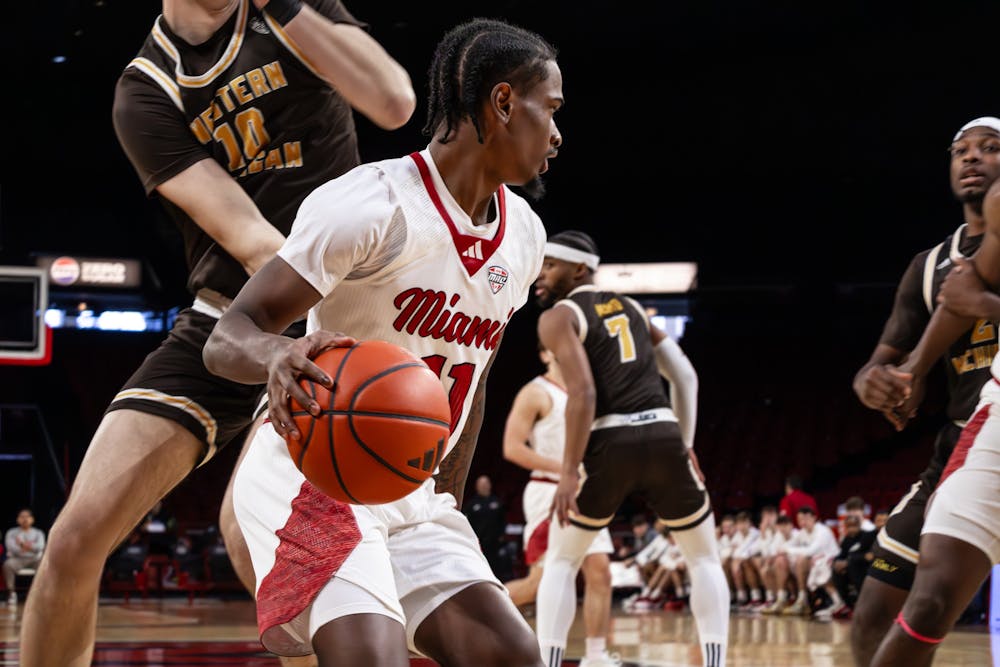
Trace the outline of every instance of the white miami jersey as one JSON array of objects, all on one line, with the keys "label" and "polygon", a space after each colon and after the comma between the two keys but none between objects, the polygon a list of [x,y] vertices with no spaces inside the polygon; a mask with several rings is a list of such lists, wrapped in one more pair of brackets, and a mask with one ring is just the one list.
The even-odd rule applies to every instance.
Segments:
[{"label": "white miami jersey", "polygon": [[442,380],[451,403],[451,435],[445,456],[463,431],[476,388],[512,314],[524,305],[543,261],[545,233],[542,223],[524,199],[503,186],[494,194],[488,224],[475,226],[448,191],[427,149],[405,157],[362,165],[314,190],[302,203],[290,234],[278,254],[323,296],[308,314],[307,331],[322,329],[342,332],[360,340],[380,339],[403,347],[421,357]]},{"label": "white miami jersey", "polygon": [[[551,398],[551,408],[545,416],[534,424],[529,440],[530,445],[538,454],[562,462],[565,445],[565,410],[567,395],[566,390],[543,376],[538,376],[531,381],[541,388]],[[532,477],[543,477],[555,481],[559,481],[559,475],[546,471],[537,470],[532,473]]]}]

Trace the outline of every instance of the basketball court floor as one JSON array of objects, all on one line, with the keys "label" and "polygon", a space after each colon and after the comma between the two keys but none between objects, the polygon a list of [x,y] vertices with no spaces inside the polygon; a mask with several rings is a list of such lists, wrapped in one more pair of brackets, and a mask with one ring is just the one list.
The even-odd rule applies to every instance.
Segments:
[{"label": "basketball court floor", "polygon": [[[185,667],[239,665],[246,667],[278,667],[278,661],[257,643],[253,604],[248,600],[226,600],[199,598],[189,605],[187,599],[137,600],[125,605],[119,600],[101,601],[97,631],[98,647],[93,665],[101,666]],[[821,623],[804,619],[733,615],[731,629],[729,667],[853,667],[848,642],[849,622]],[[631,616],[616,611],[612,624],[611,649],[621,654],[625,667],[697,667],[701,665],[692,616],[683,612],[653,612]],[[961,630],[954,631],[942,644],[935,662],[935,667],[996,667],[999,663],[991,659],[991,637],[985,629]],[[16,639],[23,607],[0,607],[0,665],[18,665]],[[575,665],[583,650],[583,635],[579,614],[570,636],[567,665]],[[414,659],[411,667],[434,667],[435,663]],[[994,638],[993,654],[1000,657],[1000,641]]]}]

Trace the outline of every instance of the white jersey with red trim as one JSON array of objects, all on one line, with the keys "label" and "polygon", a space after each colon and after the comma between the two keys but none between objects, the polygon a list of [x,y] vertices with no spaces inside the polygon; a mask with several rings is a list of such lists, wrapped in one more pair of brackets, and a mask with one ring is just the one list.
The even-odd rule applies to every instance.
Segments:
[{"label": "white jersey with red trim", "polygon": [[[545,416],[534,424],[529,440],[532,447],[538,454],[562,462],[565,445],[565,410],[567,395],[565,389],[543,376],[538,376],[531,381],[541,388],[550,398],[552,402],[551,408]],[[542,470],[536,470],[531,473],[533,478],[542,477],[555,481],[559,480],[558,474]]]},{"label": "white jersey with red trim", "polygon": [[286,243],[277,254],[315,288],[323,298],[308,313],[308,331],[320,329],[343,332],[359,339],[381,339],[408,349],[424,359],[441,380],[449,394],[452,411],[452,433],[445,456],[463,430],[476,387],[513,313],[525,304],[544,257],[545,230],[539,218],[524,199],[503,186],[494,195],[488,224],[475,225],[448,191],[427,149],[409,156],[362,165],[314,190],[303,202]]}]

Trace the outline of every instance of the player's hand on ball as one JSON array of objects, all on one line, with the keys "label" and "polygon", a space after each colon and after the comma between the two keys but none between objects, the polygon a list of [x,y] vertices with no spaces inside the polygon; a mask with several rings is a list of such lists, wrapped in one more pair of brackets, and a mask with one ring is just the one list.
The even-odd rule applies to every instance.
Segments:
[{"label": "player's hand on ball", "polygon": [[289,399],[293,398],[315,416],[319,414],[320,407],[302,388],[298,383],[299,377],[305,377],[328,388],[332,388],[332,379],[310,360],[326,349],[354,345],[356,340],[344,334],[319,330],[293,341],[271,359],[268,365],[268,381],[267,386],[269,405],[269,417],[277,433],[283,437],[290,437],[297,440],[302,437],[290,416]]},{"label": "player's hand on ball", "polygon": [[980,318],[987,316],[983,312],[982,297],[986,289],[985,285],[978,275],[973,264],[966,259],[958,258],[955,262],[955,266],[945,279],[937,297],[938,303],[959,316]]},{"label": "player's hand on ball", "polygon": [[559,525],[564,526],[568,525],[570,513],[579,514],[579,510],[576,501],[576,496],[579,490],[580,480],[580,473],[574,470],[570,475],[563,471],[560,475],[550,514],[554,513]]}]

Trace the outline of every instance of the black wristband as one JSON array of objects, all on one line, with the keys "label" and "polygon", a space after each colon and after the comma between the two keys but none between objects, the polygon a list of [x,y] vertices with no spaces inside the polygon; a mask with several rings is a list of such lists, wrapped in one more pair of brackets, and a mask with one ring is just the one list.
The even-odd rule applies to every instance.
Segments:
[{"label": "black wristband", "polygon": [[303,4],[301,0],[270,0],[265,6],[264,11],[282,27],[286,26],[302,9]]}]

